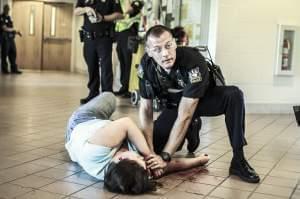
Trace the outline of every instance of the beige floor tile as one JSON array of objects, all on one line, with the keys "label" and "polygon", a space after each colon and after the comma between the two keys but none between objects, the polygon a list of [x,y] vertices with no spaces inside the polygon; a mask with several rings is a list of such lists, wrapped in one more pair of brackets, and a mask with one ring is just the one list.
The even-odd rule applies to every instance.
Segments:
[{"label": "beige floor tile", "polygon": [[35,160],[29,163],[34,164],[45,166],[47,166],[54,167],[65,163],[65,161],[63,161],[51,158],[45,157],[46,158],[41,158],[37,160]]},{"label": "beige floor tile", "polygon": [[58,181],[51,184],[45,186],[41,188],[41,190],[46,191],[63,195],[69,195],[80,190],[85,188],[86,186],[73,183],[67,182]]},{"label": "beige floor tile", "polygon": [[15,166],[21,164],[22,162],[16,160],[12,160],[4,157],[1,157],[0,162],[0,170]]},{"label": "beige floor tile", "polygon": [[53,183],[55,181],[56,181],[55,179],[42,177],[33,175],[31,175],[11,182],[11,184],[14,184],[19,185],[23,187],[34,188],[39,188],[46,185]]},{"label": "beige floor tile", "polygon": [[41,172],[35,173],[35,175],[45,177],[57,179],[62,179],[68,176],[70,176],[74,174],[76,172],[71,171],[58,169],[54,168],[52,168]]},{"label": "beige floor tile", "polygon": [[202,172],[200,171],[205,171],[206,173],[206,170],[201,168],[197,168],[199,169],[192,169],[185,171],[173,173],[168,175],[168,177],[170,177],[174,179],[183,180],[187,180],[191,178],[197,173]]},{"label": "beige floor tile", "polygon": [[32,191],[32,189],[30,188],[25,188],[18,185],[16,185],[5,183],[7,184],[4,184],[0,185],[0,198],[12,198],[26,193]]},{"label": "beige floor tile", "polygon": [[16,160],[22,162],[27,162],[35,160],[40,158],[44,156],[43,155],[39,155],[33,154],[26,152],[18,154],[16,154],[8,157],[9,159]]},{"label": "beige floor tile", "polygon": [[27,164],[23,164],[18,166],[7,169],[1,170],[0,173],[0,177],[2,180],[9,181],[32,174],[46,169],[46,167],[32,164],[28,163]]},{"label": "beige floor tile", "polygon": [[88,187],[84,189],[83,190],[76,193],[71,196],[74,196],[80,198],[92,199],[107,198],[111,198],[117,194],[111,193],[105,190],[101,190],[93,187]]},{"label": "beige floor tile", "polygon": [[232,189],[236,189],[244,191],[248,191],[251,192],[257,188],[258,184],[254,184],[248,183],[243,181],[238,178],[234,178],[232,177],[227,179],[219,186],[228,188]]},{"label": "beige floor tile", "polygon": [[71,162],[66,162],[68,163],[61,164],[57,166],[53,167],[56,168],[63,170],[68,170],[76,172],[78,172],[82,170],[81,166],[78,165],[78,164]]},{"label": "beige floor tile", "polygon": [[99,181],[95,178],[91,176],[84,172],[77,172],[79,173],[75,173],[75,174],[68,177],[62,179],[62,181],[71,182],[84,185],[90,185],[94,184]]},{"label": "beige floor tile", "polygon": [[297,184],[298,180],[294,179],[283,178],[267,176],[262,182],[263,184],[274,185],[285,187],[289,187],[294,188]]},{"label": "beige floor tile", "polygon": [[221,187],[217,187],[210,195],[210,196],[222,198],[227,199],[247,199],[251,192],[244,191],[233,189],[225,188]]},{"label": "beige floor tile", "polygon": [[276,163],[276,162],[265,161],[259,160],[252,160],[252,158],[249,162],[252,167],[258,167],[271,168],[269,169],[273,168]]},{"label": "beige floor tile", "polygon": [[177,186],[183,182],[183,180],[175,179],[171,177],[165,176],[167,177],[162,178],[156,181],[162,184],[162,188],[168,189],[172,189]]},{"label": "beige floor tile", "polygon": [[285,197],[289,197],[291,194],[293,190],[292,188],[281,187],[273,185],[260,184],[258,188],[255,191],[255,192],[260,193],[272,195],[276,196]]},{"label": "beige floor tile", "polygon": [[61,199],[65,197],[64,195],[56,194],[52,193],[39,190],[35,190],[33,191],[32,191],[23,195],[16,197],[16,199]]},{"label": "beige floor tile", "polygon": [[271,170],[271,168],[261,167],[257,166],[253,166],[253,167],[258,174],[261,175],[267,175]]},{"label": "beige floor tile", "polygon": [[299,179],[300,177],[300,173],[296,173],[294,172],[288,171],[277,169],[273,169],[269,174],[270,176],[277,177],[282,178],[280,177],[284,178],[295,179]]},{"label": "beige floor tile", "polygon": [[193,199],[200,199],[204,198],[204,196],[197,194],[190,193],[181,191],[174,190],[174,192],[172,189],[171,191],[164,195],[163,194],[163,198],[170,199],[186,199],[184,198]]},{"label": "beige floor tile", "polygon": [[212,185],[216,186],[222,183],[225,179],[225,178],[214,176],[199,174],[195,174],[197,175],[194,175],[192,179],[191,179],[188,181],[199,183]]},{"label": "beige floor tile", "polygon": [[271,195],[256,193],[255,193],[248,199],[288,199],[288,197],[282,197]]},{"label": "beige floor tile", "polygon": [[215,186],[203,184],[197,183],[186,182],[188,181],[184,182],[175,188],[175,190],[187,192],[192,193],[204,195],[207,195],[209,192],[215,188]]},{"label": "beige floor tile", "polygon": [[208,175],[221,177],[225,178],[229,176],[229,171],[226,169],[214,168],[209,166],[207,169],[208,172],[207,173]]},{"label": "beige floor tile", "polygon": [[298,189],[299,190],[295,190],[295,191],[291,197],[291,199],[299,199],[300,197],[300,190]]}]

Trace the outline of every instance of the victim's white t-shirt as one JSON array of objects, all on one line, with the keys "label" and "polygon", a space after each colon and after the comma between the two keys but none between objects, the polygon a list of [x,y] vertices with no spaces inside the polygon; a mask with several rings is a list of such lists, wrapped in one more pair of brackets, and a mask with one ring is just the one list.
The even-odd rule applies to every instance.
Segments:
[{"label": "victim's white t-shirt", "polygon": [[[72,161],[77,162],[87,173],[96,178],[100,180],[104,180],[105,172],[113,157],[118,150],[120,146],[112,148],[98,145],[92,144],[87,141],[91,136],[93,136],[97,129],[104,127],[104,126],[112,121],[109,120],[93,119],[95,120],[90,120],[86,122],[81,123],[76,126],[71,134],[70,140],[65,144],[67,150]],[[128,149],[136,152],[136,148],[128,141]]]}]

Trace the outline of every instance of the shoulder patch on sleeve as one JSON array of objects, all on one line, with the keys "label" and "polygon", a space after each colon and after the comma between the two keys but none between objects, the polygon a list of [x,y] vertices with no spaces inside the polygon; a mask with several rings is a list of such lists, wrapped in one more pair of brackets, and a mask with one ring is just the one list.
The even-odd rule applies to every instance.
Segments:
[{"label": "shoulder patch on sleeve", "polygon": [[197,68],[192,68],[188,73],[190,82],[193,83],[201,82],[202,81],[202,77],[201,73],[199,69],[199,67],[195,67]]},{"label": "shoulder patch on sleeve", "polygon": [[144,70],[141,64],[138,66],[137,73],[138,77],[139,77],[143,79],[144,77]]}]

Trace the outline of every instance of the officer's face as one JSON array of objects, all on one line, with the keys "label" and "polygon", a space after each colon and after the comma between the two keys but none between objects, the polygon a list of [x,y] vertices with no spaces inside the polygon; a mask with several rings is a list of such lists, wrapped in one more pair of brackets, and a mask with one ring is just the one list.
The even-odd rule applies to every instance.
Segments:
[{"label": "officer's face", "polygon": [[154,59],[160,66],[167,70],[172,68],[175,62],[176,58],[176,43],[174,39],[170,33],[166,31],[159,36],[160,37],[150,36],[147,40],[147,48],[146,48],[148,55]]}]

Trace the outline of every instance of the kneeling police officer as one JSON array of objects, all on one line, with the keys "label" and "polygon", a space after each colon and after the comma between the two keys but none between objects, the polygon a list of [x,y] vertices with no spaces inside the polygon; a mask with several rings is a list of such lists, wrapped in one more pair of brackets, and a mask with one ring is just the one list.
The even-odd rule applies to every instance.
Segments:
[{"label": "kneeling police officer", "polygon": [[[231,145],[233,150],[233,156],[229,170],[230,174],[239,176],[242,180],[252,183],[257,183],[261,180],[255,171],[249,164],[244,156],[243,146],[247,144],[244,136],[245,130],[245,112],[243,94],[241,90],[234,86],[216,86],[211,73],[208,68],[205,58],[200,54],[198,50],[190,47],[177,47],[170,29],[160,24],[149,29],[146,34],[146,53],[142,59],[138,72],[139,80],[139,88],[141,97],[140,112],[140,117],[141,125],[147,141],[151,149],[158,144],[162,146],[160,151],[157,151],[165,161],[170,161],[173,153],[179,148],[186,136],[189,142],[193,142],[193,139],[199,140],[199,131],[188,131],[195,118],[202,116],[215,116],[225,114],[225,120]],[[156,97],[165,102],[166,107],[153,125],[153,117],[152,100]],[[163,128],[167,125],[174,125],[169,135]],[[197,147],[200,142],[196,142],[196,147],[188,147],[188,151],[193,152]],[[153,136],[153,128],[157,128],[154,132],[156,132]]]},{"label": "kneeling police officer", "polygon": [[[89,90],[89,94],[87,97],[80,100],[80,104],[84,104],[99,94],[100,80],[101,82],[101,92],[108,91],[112,92],[113,77],[112,68],[112,48],[114,29],[114,21],[117,19],[122,19],[123,17],[120,5],[118,0],[77,0],[76,8],[74,12],[76,16],[77,15],[84,15],[84,22],[80,35],[81,39],[84,43],[83,51],[85,60],[88,67],[89,80],[88,85]],[[101,69],[101,78],[100,75],[100,67]]]}]

